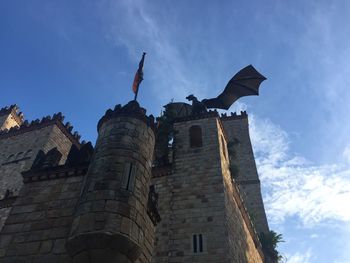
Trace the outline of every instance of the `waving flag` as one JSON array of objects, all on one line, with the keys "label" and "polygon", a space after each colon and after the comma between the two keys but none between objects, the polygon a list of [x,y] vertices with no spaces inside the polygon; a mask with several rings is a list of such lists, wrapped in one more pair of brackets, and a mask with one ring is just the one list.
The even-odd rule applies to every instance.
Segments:
[{"label": "waving flag", "polygon": [[134,81],[132,87],[132,89],[135,95],[135,100],[137,99],[138,89],[139,91],[139,86],[143,79],[143,71],[144,59],[146,54],[144,51],[141,59],[139,63],[139,67],[136,73],[135,74]]}]

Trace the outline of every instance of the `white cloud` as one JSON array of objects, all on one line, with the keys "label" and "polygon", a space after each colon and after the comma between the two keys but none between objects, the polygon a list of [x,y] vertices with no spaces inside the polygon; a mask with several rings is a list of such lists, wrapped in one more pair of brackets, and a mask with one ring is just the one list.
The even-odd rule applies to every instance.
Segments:
[{"label": "white cloud", "polygon": [[288,147],[289,143],[288,134],[279,127],[267,120],[262,120],[254,116],[250,118],[251,136],[256,158],[258,168],[260,176],[265,193],[264,199],[267,212],[270,222],[275,223],[282,223],[289,217],[294,216],[298,216],[304,227],[310,227],[320,223],[327,223],[328,220],[336,220],[346,222],[350,222],[350,209],[347,204],[347,200],[350,200],[350,168],[342,164],[315,166],[300,156],[291,155]]},{"label": "white cloud", "polygon": [[287,255],[286,258],[286,262],[289,263],[309,263],[312,258],[312,255],[309,249],[306,253],[296,253],[291,255]]},{"label": "white cloud", "polygon": [[346,161],[350,163],[350,145],[346,146],[343,152],[343,157],[344,157]]},{"label": "white cloud", "polygon": [[310,237],[311,239],[315,239],[319,237],[319,235],[314,233],[315,234],[311,234]]}]

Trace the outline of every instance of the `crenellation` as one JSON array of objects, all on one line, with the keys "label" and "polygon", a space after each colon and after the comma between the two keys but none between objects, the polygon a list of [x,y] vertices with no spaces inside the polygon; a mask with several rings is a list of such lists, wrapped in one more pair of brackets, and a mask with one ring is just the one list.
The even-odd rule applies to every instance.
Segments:
[{"label": "crenellation", "polygon": [[[11,191],[13,196],[17,197],[23,184],[22,172],[30,169],[39,151],[47,152],[56,147],[61,155],[60,164],[64,163],[72,144],[74,144],[80,147],[79,139],[67,131],[62,124],[64,118],[61,112],[52,116],[48,116],[31,122],[25,121],[19,126],[14,126],[8,130],[1,131],[0,136],[0,147],[1,151],[0,160],[0,199],[6,199],[2,202],[8,204],[9,202],[5,195],[7,191]],[[2,207],[0,210],[0,229],[1,229],[11,209],[8,207]],[[13,107],[7,111],[13,112],[17,107]],[[4,109],[1,113],[5,113]]]},{"label": "crenellation", "polygon": [[22,112],[19,111],[19,107],[15,104],[8,107],[1,108],[0,111],[0,132],[3,131],[8,130],[14,127],[18,127],[22,124],[24,120],[24,116]]},{"label": "crenellation", "polygon": [[[147,116],[146,111],[134,100],[125,105],[117,105],[112,109],[108,109],[97,125],[98,137],[94,148],[90,142],[80,141],[80,136],[69,122],[64,122],[64,116],[59,113],[29,122],[24,120],[20,125],[15,125],[0,134],[0,228],[0,261],[9,262],[20,260],[31,263],[36,262],[129,262],[143,263],[180,262],[224,262],[261,263],[265,261],[258,235],[259,231],[268,229],[260,191],[260,183],[249,138],[247,112],[220,115],[216,110],[205,113],[188,115],[182,113],[171,122],[172,143],[167,145],[168,162],[156,162],[154,152],[157,130],[153,115]],[[8,112],[7,108],[0,110],[0,120]]]}]

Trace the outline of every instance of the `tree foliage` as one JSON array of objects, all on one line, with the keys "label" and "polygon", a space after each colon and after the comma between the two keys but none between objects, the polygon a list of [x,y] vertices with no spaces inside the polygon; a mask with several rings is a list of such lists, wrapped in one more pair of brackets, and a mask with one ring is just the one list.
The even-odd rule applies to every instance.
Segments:
[{"label": "tree foliage", "polygon": [[263,251],[266,257],[268,257],[273,263],[277,263],[282,262],[283,256],[278,252],[277,247],[278,243],[283,242],[282,234],[278,234],[271,230],[267,233],[265,233],[261,232],[259,236]]}]

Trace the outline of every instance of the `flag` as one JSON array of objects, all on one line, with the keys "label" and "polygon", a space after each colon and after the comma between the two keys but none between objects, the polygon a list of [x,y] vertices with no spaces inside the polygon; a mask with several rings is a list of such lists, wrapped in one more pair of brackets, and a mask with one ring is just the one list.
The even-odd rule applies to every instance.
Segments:
[{"label": "flag", "polygon": [[143,69],[144,59],[146,54],[147,53],[143,52],[142,58],[139,63],[139,67],[135,74],[134,80],[133,82],[132,89],[135,94],[135,100],[138,92],[139,86],[143,79]]}]

